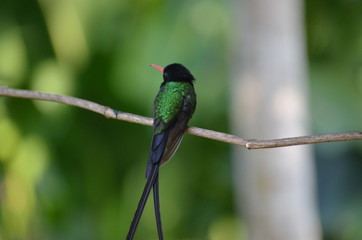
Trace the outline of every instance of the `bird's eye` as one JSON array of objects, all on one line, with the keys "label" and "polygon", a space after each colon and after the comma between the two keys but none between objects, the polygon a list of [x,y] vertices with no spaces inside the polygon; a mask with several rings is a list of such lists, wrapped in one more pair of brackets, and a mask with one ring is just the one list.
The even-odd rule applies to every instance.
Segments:
[{"label": "bird's eye", "polygon": [[168,73],[164,72],[163,75],[164,79],[168,79]]}]

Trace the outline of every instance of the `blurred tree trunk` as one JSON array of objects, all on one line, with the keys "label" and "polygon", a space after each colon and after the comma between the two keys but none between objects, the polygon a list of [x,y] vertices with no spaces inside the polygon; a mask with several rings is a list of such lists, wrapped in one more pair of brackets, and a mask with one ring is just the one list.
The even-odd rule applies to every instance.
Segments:
[{"label": "blurred tree trunk", "polygon": [[[303,24],[303,4],[301,0],[241,0],[235,8],[236,21],[234,30],[235,36],[233,67],[232,98],[232,112],[233,132],[245,138],[269,139],[304,135],[308,134],[308,83],[306,79],[306,63]],[[239,147],[234,147],[234,176],[238,207],[247,226],[249,239],[256,240],[285,240],[307,239],[312,240],[321,239],[321,234],[316,204],[314,167],[310,145],[266,150],[246,150]]]}]

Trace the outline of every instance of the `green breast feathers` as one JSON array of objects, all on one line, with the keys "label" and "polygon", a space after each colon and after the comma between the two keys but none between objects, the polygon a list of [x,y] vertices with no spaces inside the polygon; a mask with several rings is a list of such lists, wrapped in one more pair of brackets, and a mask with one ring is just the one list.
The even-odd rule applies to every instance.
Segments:
[{"label": "green breast feathers", "polygon": [[168,82],[163,86],[162,86],[155,100],[153,114],[155,119],[160,118],[165,123],[167,123],[175,118],[179,114],[183,107],[184,99],[190,103],[190,104],[194,105],[195,97],[192,84],[184,82]]}]

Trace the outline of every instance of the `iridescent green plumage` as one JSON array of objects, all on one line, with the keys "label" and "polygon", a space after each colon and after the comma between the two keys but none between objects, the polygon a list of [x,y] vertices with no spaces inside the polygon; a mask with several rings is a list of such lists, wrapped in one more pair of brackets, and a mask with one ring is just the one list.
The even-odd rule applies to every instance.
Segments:
[{"label": "iridescent green plumage", "polygon": [[[155,99],[154,104],[154,109],[153,111],[154,119],[160,118],[165,124],[169,123],[176,118],[182,109],[183,104],[187,104],[195,106],[196,104],[196,96],[194,90],[193,85],[187,82],[168,82],[162,85],[160,89],[158,94]],[[155,134],[162,132],[165,126],[161,125],[154,129]],[[190,114],[192,115],[195,109],[194,106]]]},{"label": "iridescent green plumage", "polygon": [[159,163],[161,166],[167,162],[173,155],[177,149],[181,141],[188,122],[191,118],[194,112],[196,105],[196,96],[193,85],[192,80],[188,81],[164,81],[162,84],[158,94],[155,99],[154,104],[154,135],[153,139],[146,173],[146,177],[148,176],[154,164]]}]

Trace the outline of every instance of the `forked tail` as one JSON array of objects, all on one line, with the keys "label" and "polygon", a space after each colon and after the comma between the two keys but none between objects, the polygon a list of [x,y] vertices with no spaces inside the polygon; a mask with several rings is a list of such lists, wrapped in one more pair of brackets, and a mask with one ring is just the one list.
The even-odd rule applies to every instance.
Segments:
[{"label": "forked tail", "polygon": [[158,183],[159,164],[154,164],[148,178],[145,186],[140,200],[129,230],[126,240],[132,240],[134,236],[136,230],[142,214],[149,195],[152,187],[154,187],[156,181]]}]

